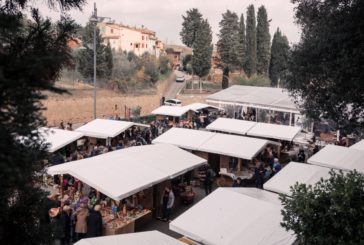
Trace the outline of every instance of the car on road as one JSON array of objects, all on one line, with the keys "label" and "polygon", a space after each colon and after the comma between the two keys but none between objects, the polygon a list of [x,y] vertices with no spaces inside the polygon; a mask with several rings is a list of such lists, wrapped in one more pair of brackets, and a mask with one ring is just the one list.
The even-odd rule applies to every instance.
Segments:
[{"label": "car on road", "polygon": [[185,80],[185,79],[184,75],[177,75],[176,80],[176,82],[184,82]]},{"label": "car on road", "polygon": [[182,104],[180,100],[176,99],[167,99],[169,100],[165,100],[164,105],[173,106],[182,106]]}]

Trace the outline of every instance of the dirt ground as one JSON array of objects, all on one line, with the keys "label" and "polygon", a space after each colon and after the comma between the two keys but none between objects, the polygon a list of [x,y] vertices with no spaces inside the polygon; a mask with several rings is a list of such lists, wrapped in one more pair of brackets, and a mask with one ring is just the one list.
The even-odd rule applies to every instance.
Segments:
[{"label": "dirt ground", "polygon": [[[48,126],[58,126],[62,119],[65,123],[70,122],[74,124],[87,122],[93,120],[93,87],[87,84],[61,83],[57,83],[58,87],[66,88],[71,94],[58,95],[60,94],[47,93],[48,97],[43,103],[46,109],[43,113],[48,122]],[[160,82],[158,82],[156,92],[151,95],[141,95],[137,96],[121,94],[110,90],[98,88],[97,93],[97,105],[96,109],[98,118],[107,118],[115,114],[114,106],[117,105],[117,113],[122,117],[124,117],[125,111],[125,105],[129,108],[134,108],[141,105],[141,115],[147,115],[160,105],[160,99],[166,92],[171,83],[175,80],[170,78]],[[178,99],[182,100],[182,104],[185,105],[195,102],[203,102],[205,95],[179,95]]]}]

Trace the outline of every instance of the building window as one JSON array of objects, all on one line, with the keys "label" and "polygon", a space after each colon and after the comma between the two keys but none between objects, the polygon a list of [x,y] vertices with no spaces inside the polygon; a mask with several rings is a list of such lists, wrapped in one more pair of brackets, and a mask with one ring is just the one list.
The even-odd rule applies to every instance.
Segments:
[{"label": "building window", "polygon": [[136,44],[135,47],[138,48],[139,48],[139,44]]},{"label": "building window", "polygon": [[134,44],[130,43],[130,47],[131,46]]},{"label": "building window", "polygon": [[148,48],[147,44],[146,43],[146,48]]},{"label": "building window", "polygon": [[111,31],[109,32],[114,33],[114,30],[112,29],[109,30]]},{"label": "building window", "polygon": [[144,36],[142,36],[142,40],[144,40]]},{"label": "building window", "polygon": [[142,48],[144,48],[144,43],[142,43]]}]

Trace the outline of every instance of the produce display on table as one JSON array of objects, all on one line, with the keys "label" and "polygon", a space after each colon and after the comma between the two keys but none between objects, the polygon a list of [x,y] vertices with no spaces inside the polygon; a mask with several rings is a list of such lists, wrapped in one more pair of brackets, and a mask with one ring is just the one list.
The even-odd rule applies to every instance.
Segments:
[{"label": "produce display on table", "polygon": [[104,225],[108,228],[115,229],[119,228],[128,224],[134,221],[142,216],[152,211],[145,209],[141,210],[135,209],[133,209],[129,211],[120,211],[115,214],[113,214],[112,209],[109,207],[105,207],[100,210],[102,216]]}]

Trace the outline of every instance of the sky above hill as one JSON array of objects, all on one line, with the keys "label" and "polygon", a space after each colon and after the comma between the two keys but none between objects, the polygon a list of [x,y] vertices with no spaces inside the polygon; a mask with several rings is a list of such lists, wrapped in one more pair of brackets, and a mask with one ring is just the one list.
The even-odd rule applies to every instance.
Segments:
[{"label": "sky above hill", "polygon": [[[298,43],[300,36],[300,29],[294,22],[294,5],[288,0],[93,0],[89,0],[87,4],[83,7],[83,11],[71,11],[70,14],[77,22],[83,25],[87,22],[93,10],[93,3],[96,2],[99,16],[105,16],[110,17],[117,22],[132,26],[144,26],[157,32],[157,36],[164,42],[170,44],[181,44],[179,33],[181,29],[182,17],[188,9],[197,8],[209,22],[212,27],[214,44],[217,42],[217,34],[219,30],[219,23],[222,17],[222,13],[228,9],[237,13],[239,17],[242,12],[246,19],[246,9],[249,4],[254,4],[256,12],[259,6],[264,5],[268,13],[268,19],[271,19],[270,26],[271,38],[278,26],[287,37],[290,43]],[[49,11],[46,6],[40,5],[40,9],[43,15],[48,16],[56,20],[60,14],[58,11]]]}]

